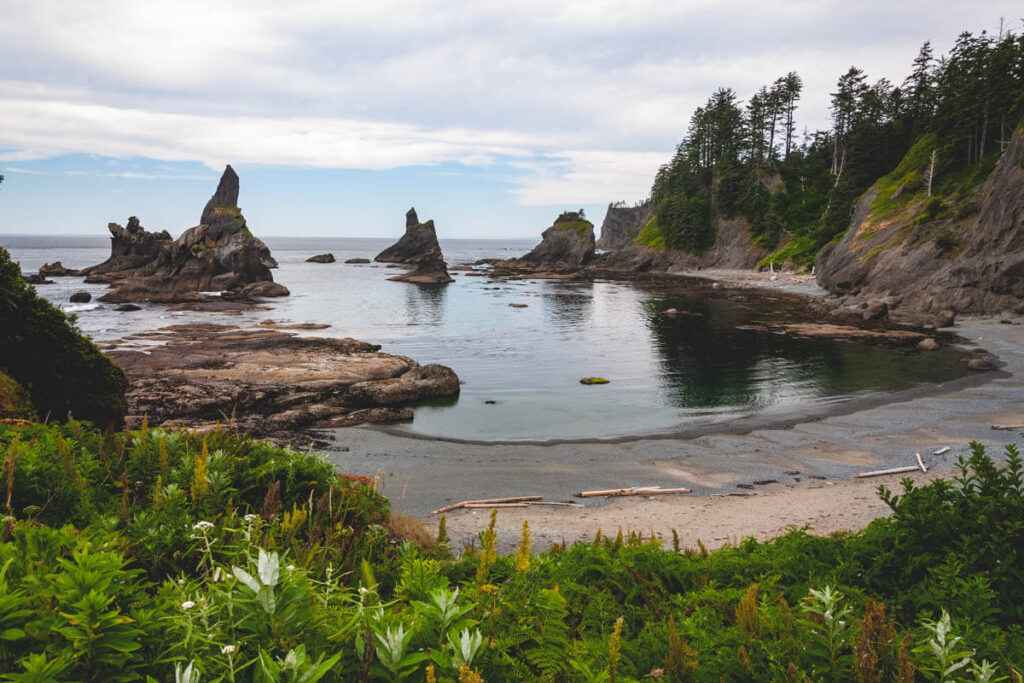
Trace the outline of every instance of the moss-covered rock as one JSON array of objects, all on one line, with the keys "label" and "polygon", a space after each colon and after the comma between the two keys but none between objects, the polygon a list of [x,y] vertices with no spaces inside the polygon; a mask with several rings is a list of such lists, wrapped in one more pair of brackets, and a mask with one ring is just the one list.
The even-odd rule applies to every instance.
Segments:
[{"label": "moss-covered rock", "polygon": [[78,331],[65,314],[41,297],[21,278],[19,265],[12,261],[8,252],[0,247],[0,370],[23,387],[30,398],[32,407],[40,417],[61,421],[70,413],[77,419],[88,420],[102,427],[121,424],[127,411],[125,392],[127,384],[124,372]]}]

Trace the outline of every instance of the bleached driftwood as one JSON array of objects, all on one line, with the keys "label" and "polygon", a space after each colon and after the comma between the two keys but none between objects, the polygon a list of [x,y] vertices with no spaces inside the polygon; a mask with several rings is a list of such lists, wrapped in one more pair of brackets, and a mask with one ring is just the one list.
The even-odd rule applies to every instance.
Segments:
[{"label": "bleached driftwood", "polygon": [[650,486],[648,487],[637,487],[614,489],[587,491],[580,492],[575,496],[583,498],[601,496],[609,497],[624,496],[659,495],[664,495],[686,493],[691,493],[693,489],[679,488],[664,489],[659,486]]},{"label": "bleached driftwood", "polygon": [[916,466],[910,466],[860,473],[855,475],[856,478],[864,478],[896,474],[918,471],[920,467]]},{"label": "bleached driftwood", "polygon": [[927,474],[927,469],[923,461],[920,453],[916,453],[915,455],[919,466],[922,472]]},{"label": "bleached driftwood", "polygon": [[991,428],[997,430],[1007,430],[1024,429],[1024,425],[1011,425],[1006,424],[1002,425],[992,425]]},{"label": "bleached driftwood", "polygon": [[933,452],[934,457],[935,456],[939,456],[944,454],[952,450],[951,447],[947,446],[939,449]]},{"label": "bleached driftwood", "polygon": [[523,508],[528,507],[528,503],[524,502],[500,503],[474,503],[470,502],[462,505],[462,509],[474,509],[517,508]]},{"label": "bleached driftwood", "polygon": [[530,496],[520,496],[490,499],[472,500],[464,501],[447,506],[434,510],[432,514],[439,514],[463,508],[469,505],[493,505],[507,503],[516,503],[528,501],[537,501],[542,500],[543,496],[539,495],[532,495]]}]

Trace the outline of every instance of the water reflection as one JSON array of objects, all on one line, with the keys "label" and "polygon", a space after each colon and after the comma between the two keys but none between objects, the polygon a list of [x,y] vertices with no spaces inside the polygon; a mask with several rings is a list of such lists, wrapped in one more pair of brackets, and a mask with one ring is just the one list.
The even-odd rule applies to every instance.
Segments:
[{"label": "water reflection", "polygon": [[568,327],[576,327],[589,324],[593,315],[593,283],[586,283],[570,286],[559,283],[545,283],[542,293],[542,302],[546,318],[557,324],[559,328]]},{"label": "water reflection", "polygon": [[405,304],[406,314],[406,321],[408,325],[427,325],[439,327],[443,324],[445,316],[445,305],[447,294],[447,285],[403,283],[406,288]]}]

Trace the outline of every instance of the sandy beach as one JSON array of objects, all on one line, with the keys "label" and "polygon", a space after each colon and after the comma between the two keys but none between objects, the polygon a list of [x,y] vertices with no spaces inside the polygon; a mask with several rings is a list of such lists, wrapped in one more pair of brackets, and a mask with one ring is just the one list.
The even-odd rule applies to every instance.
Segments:
[{"label": "sandy beach", "polygon": [[[970,440],[982,441],[997,455],[1006,443],[1022,443],[1023,429],[995,430],[992,425],[1024,425],[1024,328],[1021,317],[961,317],[955,331],[966,340],[965,351],[985,350],[998,358],[999,371],[971,374],[959,380],[888,395],[859,397],[798,414],[775,413],[692,432],[623,439],[542,443],[470,443],[415,437],[394,428],[358,427],[335,431],[328,456],[346,471],[378,477],[395,510],[418,517],[432,530],[440,519],[430,511],[461,500],[540,494],[548,501],[569,501],[580,490],[656,485],[693,488],[692,495],[577,500],[583,507],[539,507],[504,509],[498,515],[499,543],[507,551],[518,541],[523,520],[529,521],[536,550],[555,542],[591,540],[599,528],[606,535],[634,529],[671,543],[674,528],[683,547],[694,547],[699,539],[708,547],[724,546],[748,536],[763,540],[782,534],[790,527],[807,527],[816,534],[856,530],[889,511],[875,493],[879,484],[898,488],[902,474],[855,480],[856,473],[915,464],[920,452],[930,472],[909,474],[916,482],[953,474],[956,456],[967,453]],[[753,287],[767,287],[814,296],[822,293],[808,276],[726,272],[701,272],[700,275]],[[456,547],[472,542],[488,522],[488,510],[459,510],[447,514],[447,529]],[[947,446],[952,450],[935,457],[934,452]]]}]

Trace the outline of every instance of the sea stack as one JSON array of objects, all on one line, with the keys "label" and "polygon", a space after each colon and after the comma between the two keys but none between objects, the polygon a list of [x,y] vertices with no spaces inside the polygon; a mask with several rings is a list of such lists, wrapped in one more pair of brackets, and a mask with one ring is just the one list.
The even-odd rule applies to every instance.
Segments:
[{"label": "sea stack", "polygon": [[575,270],[592,262],[595,252],[595,239],[593,225],[578,212],[565,212],[558,216],[553,225],[542,232],[542,242],[529,253],[513,262],[515,267],[541,267],[552,270]]},{"label": "sea stack", "polygon": [[388,279],[392,281],[409,282],[423,284],[446,284],[453,281],[447,270],[447,266],[437,239],[433,220],[429,220],[425,223],[420,223],[414,208],[410,208],[406,215],[406,232],[394,245],[389,247],[376,256],[375,260],[379,262],[406,264],[416,266],[409,272]]},{"label": "sea stack", "polygon": [[[149,301],[168,303],[203,299],[201,292],[241,290],[255,283],[274,282],[270,269],[278,266],[266,245],[252,235],[238,206],[239,178],[231,166],[227,166],[214,193],[202,212],[200,224],[185,231],[175,241],[166,230],[158,233],[146,231],[136,216],[129,217],[126,228],[113,222],[108,226],[111,236],[111,256],[105,262],[82,270],[87,282],[110,284],[112,289],[99,300],[110,302]],[[288,290],[281,286],[261,290],[283,296]]]}]

